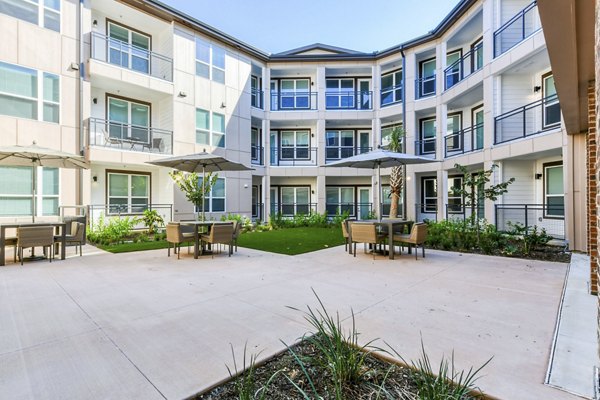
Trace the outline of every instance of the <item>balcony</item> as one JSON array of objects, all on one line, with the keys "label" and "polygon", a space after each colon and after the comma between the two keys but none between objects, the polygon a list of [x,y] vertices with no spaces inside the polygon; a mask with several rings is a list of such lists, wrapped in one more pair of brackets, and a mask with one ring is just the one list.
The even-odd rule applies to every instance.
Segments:
[{"label": "balcony", "polygon": [[541,28],[541,23],[539,17],[537,6],[537,1],[534,1],[523,9],[494,32],[494,57],[498,57],[530,36]]},{"label": "balcony", "polygon": [[495,204],[495,218],[497,230],[502,231],[512,231],[511,224],[519,224],[525,227],[528,232],[535,226],[539,229],[545,229],[548,234],[557,239],[565,239],[565,233],[564,205],[532,204]]},{"label": "balcony", "polygon": [[404,85],[400,84],[395,86],[383,88],[381,90],[381,107],[389,106],[395,104],[402,102],[403,98],[403,86]]},{"label": "balcony", "polygon": [[282,91],[280,92],[271,92],[271,111],[290,111],[299,110],[308,111],[317,109],[317,92],[303,91],[294,92],[290,91]]},{"label": "balcony", "polygon": [[435,158],[436,148],[436,137],[426,138],[421,140],[415,141],[415,155],[433,155]]},{"label": "balcony", "polygon": [[325,150],[326,154],[326,162],[338,160],[354,156],[355,155],[366,153],[372,150],[372,147],[365,147],[343,146],[326,146]]},{"label": "balcony", "polygon": [[495,117],[495,130],[494,143],[499,144],[531,136],[550,130],[560,128],[561,116],[560,106],[557,95],[555,94],[510,111]]},{"label": "balcony", "polygon": [[483,123],[463,129],[455,133],[452,133],[444,137],[445,147],[445,157],[450,157],[480,150],[483,148],[483,138],[484,132]]},{"label": "balcony", "polygon": [[251,146],[251,164],[256,165],[264,165],[264,147],[260,146]]},{"label": "balcony", "polygon": [[348,213],[349,217],[360,219],[368,219],[372,215],[373,203],[357,203],[353,202],[347,203],[331,203],[327,202],[326,205],[326,211],[328,216],[330,217],[338,215],[342,215]]},{"label": "balcony", "polygon": [[270,153],[270,166],[317,166],[317,148],[313,147],[295,146],[283,146],[280,148],[271,148]]},{"label": "balcony", "polygon": [[262,109],[264,109],[264,92],[260,90],[253,88],[251,90],[251,106],[255,108]]},{"label": "balcony", "polygon": [[444,71],[444,85],[445,90],[449,89],[467,77],[481,69],[483,65],[483,43],[480,43],[471,50],[449,66]]},{"label": "balcony", "polygon": [[341,91],[337,92],[331,91],[326,91],[326,109],[331,110],[372,110],[372,91]]},{"label": "balcony", "polygon": [[89,145],[121,150],[125,150],[141,152],[147,152],[159,154],[172,154],[173,142],[173,135],[172,131],[165,130],[151,127],[147,127],[94,118],[90,118],[88,123],[89,139]]},{"label": "balcony", "polygon": [[172,59],[163,55],[138,47],[130,45],[119,40],[114,39],[96,32],[91,32],[91,58],[100,61],[166,81],[173,82],[173,63]]},{"label": "balcony", "polygon": [[284,217],[292,217],[296,215],[309,215],[317,212],[317,203],[271,203],[271,215],[274,215],[278,214]]},{"label": "balcony", "polygon": [[435,74],[428,77],[418,78],[415,81],[416,88],[415,89],[415,95],[416,99],[419,99],[436,95],[436,78]]}]

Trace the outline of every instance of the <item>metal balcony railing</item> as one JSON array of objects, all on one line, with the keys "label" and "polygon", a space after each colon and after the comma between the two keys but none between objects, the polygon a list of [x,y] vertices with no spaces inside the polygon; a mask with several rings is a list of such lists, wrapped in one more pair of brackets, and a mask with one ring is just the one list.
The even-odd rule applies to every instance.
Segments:
[{"label": "metal balcony railing", "polygon": [[557,95],[555,94],[510,111],[495,117],[494,143],[497,144],[503,143],[537,134],[560,127],[561,118],[560,105]]},{"label": "metal balcony railing", "polygon": [[251,164],[256,165],[264,165],[264,147],[260,146],[251,146]]},{"label": "metal balcony railing", "polygon": [[[391,203],[387,202],[383,203],[380,203],[381,217],[389,217],[391,207]],[[400,202],[400,204],[398,204],[398,209],[397,218],[404,218],[403,211],[403,206]]]},{"label": "metal balcony railing", "polygon": [[168,130],[123,123],[95,118],[89,118],[88,126],[89,136],[89,145],[125,150],[156,153],[163,154],[172,154],[173,142],[173,132]]},{"label": "metal balcony railing", "polygon": [[345,110],[349,109],[356,110],[368,110],[372,109],[372,91],[327,91],[325,95],[326,101],[326,109],[331,110]]},{"label": "metal balcony railing", "polygon": [[326,146],[325,150],[326,154],[326,161],[333,161],[338,160],[360,154],[366,153],[372,150],[372,147],[365,147],[343,146]]},{"label": "metal balcony railing", "polygon": [[251,106],[260,109],[264,109],[264,92],[260,90],[252,88],[251,91]]},{"label": "metal balcony railing", "polygon": [[494,57],[497,57],[524,40],[540,29],[541,29],[541,24],[537,7],[537,0],[531,3],[505,23],[497,30],[494,33]]},{"label": "metal balcony railing", "polygon": [[446,209],[445,216],[446,220],[466,220],[470,218],[475,214],[475,218],[481,219],[485,217],[484,205],[469,206],[461,203],[455,202],[457,203],[449,203],[445,204]]},{"label": "metal balcony railing", "polygon": [[415,141],[415,155],[431,155],[435,156],[436,152],[436,139],[435,137],[429,138],[421,140]]},{"label": "metal balcony railing", "polygon": [[303,91],[293,92],[281,91],[279,92],[271,92],[271,111],[309,110],[317,110],[317,92]]},{"label": "metal balcony railing", "polygon": [[171,82],[173,81],[173,60],[168,57],[121,41],[96,32],[91,32],[91,58],[100,61],[106,62],[117,66]]},{"label": "metal balcony railing", "polygon": [[271,203],[271,215],[280,214],[285,217],[291,217],[295,215],[309,215],[317,212],[317,203]]},{"label": "metal balcony railing", "polygon": [[437,199],[435,199],[435,202],[427,203],[415,204],[415,222],[423,222],[426,220],[433,221],[437,221]]},{"label": "metal balcony railing", "polygon": [[444,71],[444,86],[445,90],[449,89],[467,77],[481,69],[483,65],[482,53],[483,43],[481,43],[473,48],[459,59],[447,67]]},{"label": "metal balcony railing", "polygon": [[381,107],[383,107],[391,105],[396,104],[402,101],[403,97],[403,87],[402,83],[392,87],[381,88]]},{"label": "metal balcony railing", "polygon": [[270,148],[270,165],[275,166],[317,166],[317,148],[313,147],[294,146],[284,147],[283,146],[279,148]]},{"label": "metal balcony railing", "polygon": [[[166,223],[173,220],[173,204],[95,204],[88,206],[88,212],[90,225],[90,229],[93,230],[101,217],[106,219],[126,217],[130,216],[139,217],[146,210],[156,210]],[[133,229],[144,229],[145,227],[142,222],[137,222]]]},{"label": "metal balcony railing", "polygon": [[495,216],[496,226],[499,231],[509,231],[513,228],[509,225],[518,223],[526,227],[528,231],[535,226],[539,229],[545,229],[548,234],[557,239],[565,239],[565,233],[564,205],[530,204],[495,204]]},{"label": "metal balcony railing", "polygon": [[335,203],[328,202],[326,205],[326,211],[328,216],[332,217],[336,215],[342,215],[347,212],[350,217],[360,219],[366,219],[370,217],[372,209],[372,203],[367,203],[345,202]]},{"label": "metal balcony railing", "polygon": [[432,96],[436,94],[436,77],[434,73],[433,75],[426,77],[417,78],[415,81],[415,87],[416,85],[415,91],[416,99]]},{"label": "metal balcony railing", "polygon": [[445,157],[450,157],[467,153],[483,149],[483,138],[484,132],[483,123],[482,123],[466,128],[454,133],[444,136],[445,148],[444,146]]}]

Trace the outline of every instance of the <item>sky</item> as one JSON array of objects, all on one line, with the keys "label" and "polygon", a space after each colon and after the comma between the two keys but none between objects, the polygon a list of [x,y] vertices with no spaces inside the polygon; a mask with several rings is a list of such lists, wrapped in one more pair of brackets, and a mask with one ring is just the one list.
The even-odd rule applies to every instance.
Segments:
[{"label": "sky", "polygon": [[437,26],[460,0],[217,0],[162,0],[163,2],[248,44],[268,53],[276,53],[315,43],[320,43],[369,53],[386,49],[427,33]]}]

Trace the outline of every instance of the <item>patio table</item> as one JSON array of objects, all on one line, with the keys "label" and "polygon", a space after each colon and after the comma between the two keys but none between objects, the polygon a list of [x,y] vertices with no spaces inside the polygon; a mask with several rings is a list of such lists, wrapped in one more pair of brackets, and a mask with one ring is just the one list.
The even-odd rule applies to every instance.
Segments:
[{"label": "patio table", "polygon": [[200,249],[200,240],[199,227],[209,227],[214,224],[231,224],[233,221],[194,221],[196,220],[191,221],[183,220],[185,221],[180,221],[180,225],[193,226],[194,228],[194,259],[198,259],[201,252]]},{"label": "patio table", "polygon": [[66,222],[37,222],[33,223],[29,222],[30,223],[16,223],[0,224],[0,266],[5,266],[5,257],[6,255],[5,248],[6,230],[11,228],[30,227],[47,226],[51,226],[60,229],[61,260],[64,260],[66,255],[65,245],[66,245]]},{"label": "patio table", "polygon": [[[389,259],[394,259],[393,242],[393,233],[396,227],[403,230],[406,225],[409,231],[414,223],[414,221],[398,219],[383,219],[381,220],[360,220],[350,222],[353,224],[374,224],[377,226],[387,227],[388,240],[389,252]],[[352,244],[352,237],[351,229],[349,229],[349,240]],[[351,249],[349,251],[351,254]]]}]

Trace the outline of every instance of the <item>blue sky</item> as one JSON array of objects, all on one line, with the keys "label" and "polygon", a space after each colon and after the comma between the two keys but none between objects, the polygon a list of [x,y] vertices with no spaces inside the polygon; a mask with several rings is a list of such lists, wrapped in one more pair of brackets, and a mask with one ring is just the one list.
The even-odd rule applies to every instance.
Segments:
[{"label": "blue sky", "polygon": [[162,0],[163,2],[244,42],[267,52],[275,53],[318,42],[340,47],[366,52],[382,50],[427,33],[438,25],[460,0],[276,0]]}]

